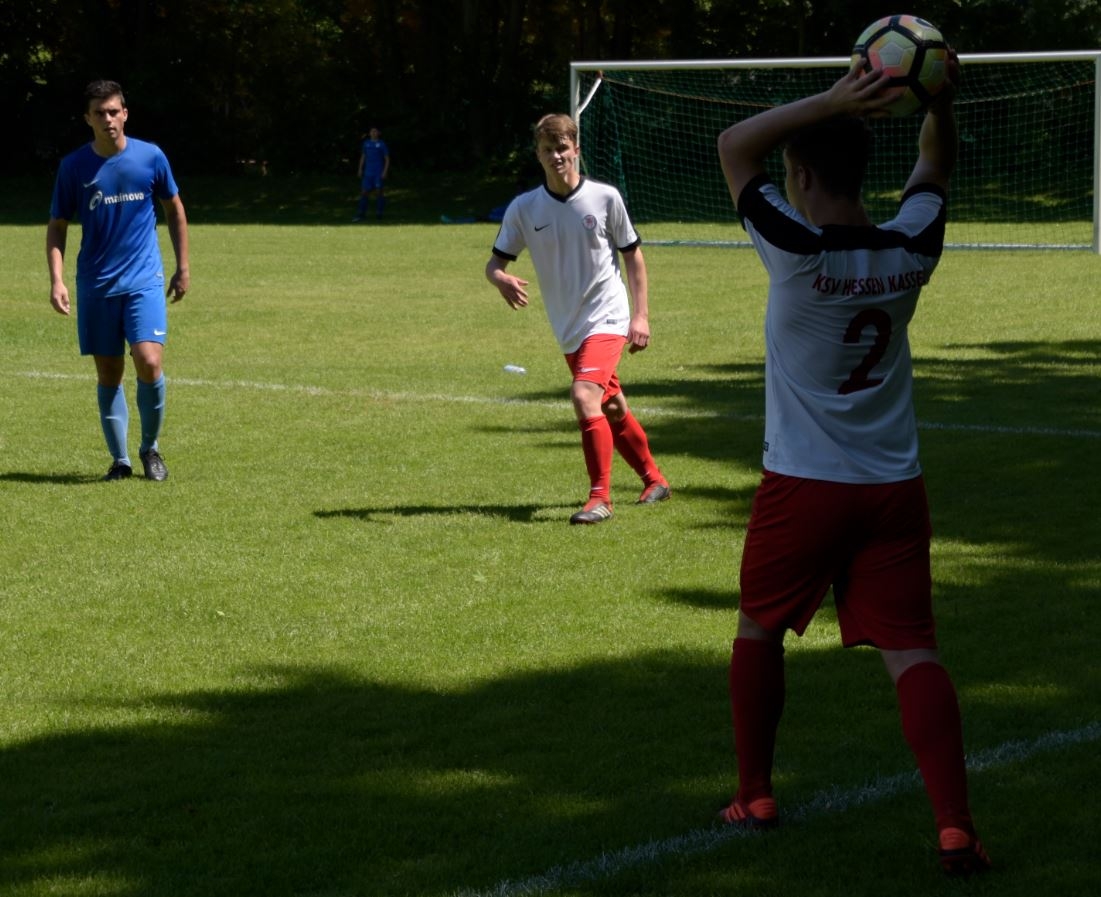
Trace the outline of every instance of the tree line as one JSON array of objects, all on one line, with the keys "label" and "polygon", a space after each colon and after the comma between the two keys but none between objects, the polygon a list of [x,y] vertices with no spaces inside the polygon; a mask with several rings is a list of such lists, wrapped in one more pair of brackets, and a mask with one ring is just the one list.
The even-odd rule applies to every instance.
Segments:
[{"label": "tree line", "polygon": [[[97,77],[121,82],[131,108],[129,133],[161,143],[182,173],[222,174],[260,163],[276,173],[347,171],[356,161],[361,135],[377,124],[404,165],[463,170],[508,164],[528,148],[530,122],[546,111],[568,110],[568,64],[574,60],[743,58],[845,55],[864,26],[879,16],[900,11],[897,4],[863,0],[349,0],[0,0],[0,85],[15,108],[15,126],[0,152],[6,174],[52,172],[60,156],[89,137],[82,117],[84,84]],[[933,21],[963,53],[1090,49],[1101,46],[1101,0],[928,0],[910,10]]]}]

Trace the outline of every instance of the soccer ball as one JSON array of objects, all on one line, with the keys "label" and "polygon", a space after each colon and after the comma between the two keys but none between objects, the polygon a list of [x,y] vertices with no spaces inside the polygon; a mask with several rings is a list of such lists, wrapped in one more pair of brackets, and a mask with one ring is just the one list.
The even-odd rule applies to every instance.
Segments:
[{"label": "soccer ball", "polygon": [[881,19],[868,26],[857,39],[852,52],[852,64],[859,63],[865,72],[876,70],[886,70],[890,76],[887,89],[895,92],[896,98],[885,109],[893,117],[908,115],[928,105],[944,86],[947,75],[948,46],[940,31],[928,21],[912,15],[893,15]]}]

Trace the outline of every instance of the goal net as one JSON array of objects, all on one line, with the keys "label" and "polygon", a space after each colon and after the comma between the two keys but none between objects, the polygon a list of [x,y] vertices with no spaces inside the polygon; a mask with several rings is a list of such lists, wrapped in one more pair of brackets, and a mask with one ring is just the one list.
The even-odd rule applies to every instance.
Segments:
[{"label": "goal net", "polygon": [[[717,135],[732,123],[773,106],[826,89],[842,74],[848,59],[816,59],[649,62],[580,62],[571,64],[572,111],[581,130],[582,172],[619,187],[636,222],[648,223],[647,242],[747,245],[717,162]],[[1101,250],[1098,228],[1099,126],[1101,111],[1097,82],[1101,52],[960,55],[964,76],[956,103],[961,152],[952,180],[947,241],[953,247],[1058,248]],[[921,115],[874,121],[875,151],[866,182],[865,202],[874,221],[891,217],[915,160]],[[783,183],[782,162],[777,152],[767,165],[773,178]]]}]

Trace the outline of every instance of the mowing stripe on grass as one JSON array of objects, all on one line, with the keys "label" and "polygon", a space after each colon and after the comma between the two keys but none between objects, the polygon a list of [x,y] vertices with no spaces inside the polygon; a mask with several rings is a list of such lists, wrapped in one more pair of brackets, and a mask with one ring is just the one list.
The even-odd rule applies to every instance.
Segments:
[{"label": "mowing stripe on grass", "polygon": [[[731,826],[716,826],[708,829],[698,829],[682,835],[629,847],[588,860],[555,867],[542,874],[518,880],[503,881],[486,890],[462,890],[455,893],[455,897],[530,897],[570,887],[591,884],[625,871],[669,857],[705,853],[735,838],[753,836],[754,832]],[[832,815],[918,789],[922,783],[917,770],[907,773],[874,779],[858,787],[824,789],[783,814],[785,823]],[[1094,722],[1080,729],[1047,733],[1031,741],[1011,741],[968,757],[968,767],[971,772],[981,772],[1029,759],[1039,754],[1101,739],[1101,722]]]},{"label": "mowing stripe on grass", "polygon": [[[335,396],[364,398],[379,401],[414,401],[464,404],[509,405],[573,409],[567,400],[558,401],[445,394],[390,392],[379,390],[343,389],[337,390],[325,387],[296,384],[285,384],[235,380],[219,381],[185,378],[169,378],[170,385],[205,388],[230,388],[271,392],[282,392],[315,396]],[[1101,439],[1101,431],[1076,428],[1071,429],[1030,426],[1009,426],[986,424],[949,423],[918,421],[918,427],[922,430],[1087,439]],[[763,421],[763,414],[742,414],[647,407],[638,407],[638,412],[647,417],[669,417],[691,419],[729,419],[741,421]],[[86,380],[90,378],[80,375],[35,371],[22,371],[15,375],[31,379],[60,380]]]}]

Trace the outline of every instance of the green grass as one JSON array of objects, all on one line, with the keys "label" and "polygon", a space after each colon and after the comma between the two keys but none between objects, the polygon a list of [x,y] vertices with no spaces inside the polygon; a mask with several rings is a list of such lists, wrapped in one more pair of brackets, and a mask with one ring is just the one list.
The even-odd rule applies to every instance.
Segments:
[{"label": "green grass", "polygon": [[[831,610],[788,648],[789,696],[776,770],[781,803],[806,814],[773,836],[671,848],[704,829],[735,783],[725,682],[742,536],[761,460],[763,271],[750,251],[650,247],[654,346],[622,363],[625,388],[675,489],[674,500],[653,509],[632,506],[638,487],[620,461],[615,472],[616,519],[596,529],[565,526],[587,489],[561,361],[539,307],[511,313],[481,277],[494,225],[343,225],[344,211],[329,224],[270,226],[192,216],[192,293],[170,311],[167,483],[99,483],[108,464],[96,418],[91,362],[77,355],[73,323],[49,309],[41,226],[0,225],[0,374],[4,378],[0,489],[4,516],[0,682],[0,893],[12,897],[178,897],[430,895],[499,891],[564,895],[1021,895],[1092,892],[1096,754],[1101,707],[1096,610],[1101,584],[1097,457],[1101,436],[1101,324],[1094,293],[1101,262],[1088,253],[950,253],[925,293],[913,331],[923,455],[935,521],[934,568],[942,650],[959,688],[969,751],[990,761],[972,775],[973,807],[998,870],[962,888],[936,872],[928,807],[915,782],[833,813],[813,809],[813,798],[912,772],[889,683],[873,651],[840,651]],[[501,372],[507,362],[525,365],[525,378]]]}]

